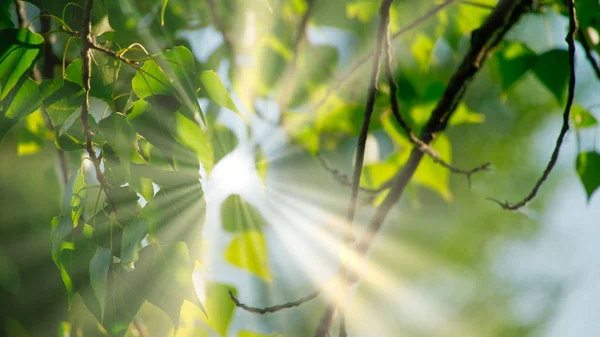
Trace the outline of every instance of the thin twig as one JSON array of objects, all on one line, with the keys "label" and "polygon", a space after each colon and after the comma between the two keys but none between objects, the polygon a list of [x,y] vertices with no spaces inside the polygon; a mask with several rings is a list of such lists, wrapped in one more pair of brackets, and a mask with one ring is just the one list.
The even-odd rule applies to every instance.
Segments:
[{"label": "thin twig", "polygon": [[[348,79],[374,55],[374,51],[372,51],[360,59],[344,74],[327,90],[323,96],[311,109],[312,111],[316,111],[327,101],[329,97],[343,86]],[[440,11],[458,0],[447,0],[442,3],[434,7],[421,16],[415,19],[415,20],[392,35],[393,40],[417,27],[418,25],[432,17]]]},{"label": "thin twig", "polygon": [[374,108],[380,69],[381,56],[384,51],[385,44],[390,18],[390,10],[393,0],[382,0],[379,11],[380,20],[378,28],[376,47],[372,65],[367,97],[361,129],[359,134],[352,177],[351,194],[344,223],[343,247],[340,253],[341,257],[339,275],[342,282],[339,291],[339,296],[333,301],[328,306],[320,321],[319,326],[314,336],[317,337],[324,337],[331,327],[336,310],[340,312],[341,316],[344,316],[344,310],[342,300],[346,293],[350,277],[348,261],[348,253],[353,236],[352,231],[352,226],[355,216],[361,175],[364,162],[364,157],[368,133],[372,115]]},{"label": "thin twig", "polygon": [[82,46],[81,52],[82,62],[82,81],[84,92],[84,96],[81,108],[81,118],[83,130],[85,137],[85,149],[94,166],[96,177],[104,191],[112,212],[116,212],[116,205],[110,194],[110,187],[103,174],[100,168],[100,162],[96,156],[93,146],[93,140],[94,134],[91,130],[89,120],[89,113],[90,105],[89,101],[92,65],[91,60],[91,50],[95,44],[91,32],[91,16],[94,0],[87,0],[85,5],[83,22],[81,34]]},{"label": "thin twig", "polygon": [[559,156],[561,146],[567,133],[569,128],[570,112],[574,99],[576,82],[575,69],[575,35],[578,29],[574,0],[566,0],[569,10],[569,30],[567,34],[566,40],[568,44],[569,62],[569,68],[570,72],[568,88],[568,94],[566,103],[563,114],[563,123],[559,134],[557,138],[553,152],[549,161],[541,176],[527,196],[515,203],[503,202],[493,198],[487,198],[497,203],[504,209],[509,210],[517,210],[524,206],[536,196],[540,188],[547,179],[556,163]]},{"label": "thin twig", "polygon": [[589,63],[593,69],[595,73],[597,78],[600,80],[600,67],[598,63],[593,54],[592,49],[588,41],[588,36],[585,32],[580,26],[578,29],[579,40],[584,50],[587,59]]},{"label": "thin twig", "polygon": [[239,301],[239,299],[235,296],[231,290],[229,290],[229,294],[231,299],[237,307],[249,312],[263,315],[268,313],[272,313],[286,309],[296,307],[315,299],[322,294],[322,290],[318,290],[295,301],[288,302],[281,304],[262,308],[249,306]]},{"label": "thin twig", "polygon": [[453,173],[466,175],[469,188],[471,187],[471,175],[480,171],[486,170],[490,167],[490,163],[485,163],[474,168],[466,170],[455,167],[443,160],[435,150],[416,136],[415,136],[407,122],[405,121],[400,112],[398,101],[396,94],[398,90],[393,74],[391,65],[392,61],[391,39],[388,32],[386,39],[385,68],[386,75],[390,89],[390,101],[393,115],[397,121],[407,134],[410,141],[422,152],[426,154],[436,163],[444,167]]},{"label": "thin twig", "polygon": [[[507,31],[519,20],[521,16],[529,10],[530,0],[501,0],[480,28],[472,34],[471,45],[459,67],[452,76],[441,98],[438,102],[424,128],[420,138],[426,145],[433,140],[435,133],[443,131],[470,83],[493,49],[503,38]],[[376,211],[365,233],[356,246],[357,258],[364,259],[389,212],[399,199],[408,183],[414,174],[423,156],[423,152],[414,147],[407,162],[394,178],[392,186],[388,194]],[[358,282],[358,276],[351,281]]]},{"label": "thin twig", "polygon": [[[347,187],[351,187],[351,183],[347,175],[344,174],[338,170],[332,167],[328,164],[320,153],[317,153],[316,156],[322,165],[325,170],[329,172],[333,176],[335,181],[341,185]],[[363,192],[373,194],[381,192],[383,189],[379,188],[373,189],[363,187],[359,187],[359,190]]]}]

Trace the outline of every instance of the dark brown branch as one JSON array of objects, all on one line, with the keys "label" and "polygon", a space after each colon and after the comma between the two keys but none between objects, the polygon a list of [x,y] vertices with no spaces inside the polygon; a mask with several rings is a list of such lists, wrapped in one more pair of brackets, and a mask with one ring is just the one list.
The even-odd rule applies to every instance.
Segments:
[{"label": "dark brown branch", "polygon": [[235,296],[231,290],[229,290],[229,294],[231,299],[235,304],[238,307],[246,311],[254,313],[263,315],[268,313],[272,313],[286,309],[296,307],[315,299],[321,295],[323,291],[319,290],[314,292],[295,301],[285,303],[277,305],[262,308],[249,306],[239,301],[239,299]]},{"label": "dark brown branch", "polygon": [[411,129],[402,116],[400,112],[397,96],[396,96],[398,89],[394,77],[391,65],[392,61],[391,39],[388,32],[387,36],[385,49],[386,49],[384,65],[385,63],[385,71],[390,89],[390,101],[393,115],[397,121],[407,134],[410,141],[422,152],[426,154],[436,163],[444,167],[453,173],[466,175],[469,187],[471,186],[471,175],[480,171],[486,170],[490,167],[490,163],[485,163],[474,168],[468,170],[457,168],[444,161],[436,152],[435,150],[415,136]]},{"label": "dark brown branch", "polygon": [[[462,62],[451,78],[441,98],[438,102],[424,128],[420,139],[427,145],[433,140],[435,133],[442,131],[446,128],[449,119],[452,115],[471,81],[483,64],[493,48],[501,41],[505,34],[519,19],[530,8],[531,0],[501,0],[480,28],[474,31],[471,38],[471,45]],[[356,253],[360,259],[364,259],[375,237],[381,228],[386,217],[394,204],[398,201],[417,168],[424,153],[414,147],[406,164],[396,175],[389,193],[376,211],[365,234],[359,241],[356,248]],[[353,282],[359,281],[356,274]]]},{"label": "dark brown branch", "polygon": [[570,112],[574,99],[576,82],[575,69],[575,35],[578,29],[574,0],[566,0],[569,10],[569,30],[566,39],[568,44],[569,62],[569,69],[570,71],[568,87],[568,94],[566,103],[563,114],[563,123],[559,134],[557,138],[553,152],[549,161],[541,176],[527,196],[520,201],[513,203],[506,202],[501,202],[493,198],[487,198],[497,203],[504,209],[509,210],[517,210],[524,206],[534,198],[543,184],[547,179],[555,165],[559,156],[561,146],[568,131],[569,127]]},{"label": "dark brown branch", "polygon": [[[351,76],[370,59],[374,56],[374,52],[372,51],[360,59],[343,75],[329,88],[323,96],[312,108],[314,112],[323,105],[333,93],[340,89]],[[447,0],[442,3],[434,7],[421,16],[415,19],[415,20],[392,35],[393,40],[415,28],[425,21],[437,14],[437,13],[458,0]]]},{"label": "dark brown branch", "polygon": [[580,26],[578,29],[579,40],[584,50],[587,59],[590,65],[594,71],[596,75],[596,76],[600,81],[600,67],[592,52],[592,48],[589,43],[588,39],[589,39],[588,35],[585,32]]},{"label": "dark brown branch", "polygon": [[96,177],[105,192],[106,198],[110,206],[112,212],[116,212],[116,205],[112,199],[110,193],[110,187],[103,174],[100,168],[100,162],[96,156],[93,146],[93,140],[94,134],[91,130],[89,120],[89,113],[90,105],[89,101],[91,76],[92,67],[91,60],[91,50],[95,43],[91,33],[91,16],[94,0],[87,0],[84,10],[84,15],[81,34],[82,46],[81,52],[82,62],[82,81],[84,92],[84,96],[81,108],[81,118],[83,130],[85,137],[85,143],[84,147],[88,155],[94,166]]}]

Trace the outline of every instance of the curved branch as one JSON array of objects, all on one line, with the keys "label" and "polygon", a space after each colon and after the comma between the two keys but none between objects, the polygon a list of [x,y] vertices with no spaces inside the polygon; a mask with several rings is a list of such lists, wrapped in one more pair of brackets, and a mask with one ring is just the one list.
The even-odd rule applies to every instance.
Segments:
[{"label": "curved branch", "polygon": [[527,196],[515,203],[501,202],[493,198],[487,199],[498,203],[503,209],[510,210],[517,210],[524,206],[534,198],[543,184],[547,179],[555,165],[559,157],[560,149],[569,128],[570,111],[573,104],[576,83],[575,68],[575,35],[578,30],[574,0],[566,0],[569,8],[569,30],[566,39],[568,45],[570,77],[569,78],[567,102],[564,109],[562,126],[558,136],[556,142],[553,152],[549,161],[541,176]]},{"label": "curved branch", "polygon": [[[530,7],[530,0],[501,0],[480,28],[474,31],[471,38],[471,45],[462,62],[451,78],[441,98],[438,102],[424,128],[420,138],[427,145],[433,140],[435,133],[442,131],[446,128],[448,120],[452,115],[471,81],[482,66],[494,47],[501,41],[506,33]],[[382,203],[377,209],[364,235],[359,241],[356,248],[358,258],[364,259],[391,208],[399,199],[418,166],[423,156],[423,152],[414,147],[407,162],[395,176],[390,191]],[[357,275],[352,281],[358,282]]]},{"label": "curved branch", "polygon": [[295,301],[288,302],[281,304],[262,308],[249,306],[239,301],[239,299],[235,296],[231,290],[229,290],[229,294],[231,299],[237,307],[249,312],[263,315],[268,313],[272,313],[286,309],[296,307],[315,299],[322,294],[322,290],[318,290]]},{"label": "curved branch", "polygon": [[471,169],[461,169],[453,166],[442,159],[440,157],[433,148],[414,135],[410,127],[401,115],[396,94],[398,90],[393,74],[391,65],[392,61],[391,39],[388,32],[386,40],[385,67],[386,75],[390,89],[390,101],[394,117],[407,134],[410,141],[422,152],[426,154],[436,163],[444,167],[453,173],[466,175],[469,187],[471,186],[471,175],[480,171],[486,170],[490,167],[490,163],[485,163]]},{"label": "curved branch", "polygon": [[81,34],[82,46],[81,52],[82,62],[82,84],[84,91],[84,96],[81,108],[81,119],[83,128],[83,132],[85,136],[85,149],[94,165],[96,177],[104,191],[112,212],[116,212],[116,205],[110,194],[110,187],[103,174],[100,168],[100,162],[93,147],[93,140],[94,134],[91,130],[89,120],[89,113],[90,105],[89,101],[92,65],[91,62],[91,49],[95,44],[91,32],[91,16],[94,0],[87,0],[84,10],[84,15]]}]

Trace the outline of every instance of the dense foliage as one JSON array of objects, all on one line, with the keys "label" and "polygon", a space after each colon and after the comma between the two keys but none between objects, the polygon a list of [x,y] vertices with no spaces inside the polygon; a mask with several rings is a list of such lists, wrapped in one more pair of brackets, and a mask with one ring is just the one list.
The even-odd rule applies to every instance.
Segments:
[{"label": "dense foliage", "polygon": [[[269,221],[254,201],[234,191],[215,206],[206,201],[205,188],[219,164],[244,144],[255,161],[251,167],[262,180],[255,190],[269,190],[274,181],[256,125],[285,132],[291,147],[322,161],[317,168],[344,191],[343,203],[350,201],[333,233],[342,249],[336,295],[319,303],[326,308],[307,315],[310,324],[288,323],[292,334],[324,336],[336,316],[344,317],[342,306],[348,288],[360,282],[357,274],[383,223],[406,188],[411,205],[405,218],[427,220],[427,201],[455,208],[456,214],[475,214],[451,201],[467,194],[473,180],[491,166],[523,168],[525,176],[503,190],[501,182],[485,192],[507,216],[533,199],[552,170],[569,125],[575,130],[579,152],[574,166],[589,201],[600,186],[600,152],[579,145],[586,132],[598,127],[590,104],[575,100],[575,50],[586,57],[600,80],[596,57],[600,27],[600,4],[596,1],[559,1],[461,1],[263,0],[259,1],[115,0],[22,0],[1,2],[0,11],[0,127],[1,159],[0,210],[0,330],[9,336],[75,336],[205,336],[209,335],[255,337],[263,334],[230,328],[236,308],[263,313],[300,305],[321,295],[321,289],[303,299],[261,311],[239,302],[237,287],[216,280],[195,286],[193,274],[206,271],[204,229],[208,208],[217,208],[221,221],[220,230],[232,238],[220,253],[227,263],[245,271],[268,286],[276,279],[266,233]],[[553,154],[543,166],[528,156],[503,155],[500,142],[515,147],[543,122],[545,111],[560,110],[565,120]],[[443,234],[474,240],[499,233],[498,219],[489,219],[489,228],[436,233],[432,250],[459,266],[485,266],[482,251],[465,252],[457,242],[444,244]],[[513,324],[497,314],[506,308],[479,308],[476,301],[465,304],[462,312],[488,321],[478,336],[525,336],[548,316],[528,325]],[[566,41],[543,51],[529,43],[543,33],[528,29],[533,19],[551,17]],[[374,209],[374,216],[366,230],[351,231],[355,213]],[[526,117],[493,115],[512,103],[516,111],[536,110]],[[401,233],[407,240],[422,241],[431,233],[419,228],[410,234]],[[478,149],[484,141],[492,143],[487,156]],[[302,176],[292,172],[283,181],[289,182]],[[495,200],[509,194],[515,203]],[[329,164],[326,155],[343,159]],[[341,323],[338,334],[345,336],[345,323]],[[371,142],[379,144],[376,150],[368,150]],[[487,102],[477,96],[493,97]],[[406,329],[406,334],[423,335]]]}]

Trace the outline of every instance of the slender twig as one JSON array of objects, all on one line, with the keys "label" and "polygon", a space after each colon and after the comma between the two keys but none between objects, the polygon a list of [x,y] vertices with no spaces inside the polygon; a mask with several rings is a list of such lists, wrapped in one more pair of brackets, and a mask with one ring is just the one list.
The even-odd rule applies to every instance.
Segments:
[{"label": "slender twig", "polygon": [[[344,74],[332,85],[330,87],[323,96],[311,109],[312,111],[316,111],[328,100],[330,96],[341,88],[353,74],[367,62],[374,55],[374,51],[372,51],[360,59]],[[397,32],[392,35],[393,40],[415,28],[425,21],[437,14],[437,13],[458,0],[447,0],[442,3],[434,7]]]},{"label": "slender twig", "polygon": [[493,198],[487,198],[497,203],[504,209],[509,210],[517,210],[524,206],[536,196],[540,188],[547,179],[555,165],[559,156],[561,146],[569,129],[570,110],[573,104],[576,83],[575,68],[575,35],[578,29],[574,0],[566,0],[569,10],[569,30],[567,34],[566,40],[568,44],[569,64],[569,69],[570,73],[568,87],[568,95],[563,114],[563,121],[561,129],[556,141],[554,149],[549,161],[541,176],[532,189],[523,199],[515,203],[503,202]]},{"label": "slender twig", "polygon": [[469,188],[471,187],[471,175],[480,171],[486,170],[490,167],[490,163],[485,163],[474,168],[470,169],[461,169],[453,166],[442,159],[440,157],[435,150],[416,136],[415,136],[407,122],[405,121],[400,112],[398,101],[396,94],[398,90],[396,82],[395,82],[391,65],[392,61],[391,39],[389,33],[387,34],[385,50],[386,49],[384,65],[385,63],[385,72],[390,90],[390,101],[393,115],[397,121],[407,134],[410,141],[422,152],[426,154],[436,163],[444,167],[453,173],[466,175]]},{"label": "slender twig", "polygon": [[295,301],[288,302],[281,304],[276,305],[262,308],[249,306],[239,301],[239,299],[235,296],[231,290],[229,290],[229,294],[231,299],[237,307],[249,312],[263,315],[268,313],[272,313],[283,310],[299,306],[305,303],[315,299],[322,294],[322,290],[318,290]]},{"label": "slender twig", "polygon": [[600,67],[592,52],[592,48],[589,43],[588,39],[589,37],[581,27],[578,27],[579,40],[584,51],[587,59],[590,65],[593,69],[597,77],[600,81]]},{"label": "slender twig", "polygon": [[206,0],[212,20],[214,24],[217,29],[221,34],[223,38],[223,42],[226,47],[229,51],[231,56],[232,67],[235,63],[236,56],[234,46],[231,40],[231,38],[220,15],[217,10],[214,0]]},{"label": "slender twig", "polygon": [[100,168],[100,162],[96,155],[93,145],[93,140],[94,134],[91,130],[89,119],[90,102],[89,101],[92,65],[91,56],[91,50],[95,44],[94,40],[91,33],[91,16],[94,0],[87,0],[85,5],[83,22],[81,34],[82,46],[81,52],[82,62],[82,81],[84,92],[84,96],[81,108],[81,118],[84,136],[85,136],[85,143],[84,147],[88,155],[94,166],[96,177],[105,192],[106,198],[110,206],[111,212],[116,212],[116,205],[110,194],[110,187],[103,174]]},{"label": "slender twig", "polygon": [[280,126],[283,122],[283,115],[287,110],[296,89],[296,76],[298,64],[298,58],[300,51],[300,47],[306,36],[306,28],[310,17],[315,7],[316,0],[307,0],[307,8],[302,17],[298,26],[297,33],[294,43],[292,53],[292,58],[291,62],[282,78],[284,86],[278,103],[280,112],[278,122]]},{"label": "slender twig", "polygon": [[372,65],[371,73],[369,84],[362,125],[359,135],[352,177],[351,194],[344,223],[343,247],[340,253],[341,257],[339,275],[342,282],[339,291],[340,295],[333,301],[328,306],[322,317],[314,337],[324,337],[328,331],[333,321],[333,316],[337,310],[344,317],[344,308],[341,300],[345,295],[349,280],[348,252],[350,248],[350,244],[353,239],[352,226],[355,216],[361,175],[364,162],[364,157],[368,133],[372,115],[374,108],[380,69],[381,56],[384,51],[385,44],[390,18],[390,10],[393,0],[382,0],[379,12],[380,20],[377,35],[376,47]]},{"label": "slender twig", "polygon": [[[329,172],[333,176],[335,181],[342,185],[342,186],[351,187],[351,183],[347,175],[344,174],[338,170],[332,167],[328,164],[320,153],[317,153],[316,156],[322,165],[325,170]],[[372,189],[363,187],[359,187],[359,190],[366,193],[378,193],[384,190],[380,188]]]},{"label": "slender twig", "polygon": [[[519,19],[525,13],[529,10],[530,0],[500,0],[496,7],[491,13],[481,27],[472,34],[471,45],[459,67],[452,76],[441,98],[438,102],[423,130],[420,139],[427,145],[433,140],[435,133],[442,131],[446,128],[449,120],[472,80],[482,66],[494,47],[501,41],[506,33]],[[368,251],[393,205],[398,201],[408,183],[414,174],[423,156],[423,152],[414,147],[407,162],[394,178],[393,184],[388,194],[376,211],[364,235],[360,239],[356,247],[357,258],[364,259]],[[359,277],[355,277],[352,282],[357,282]]]}]

